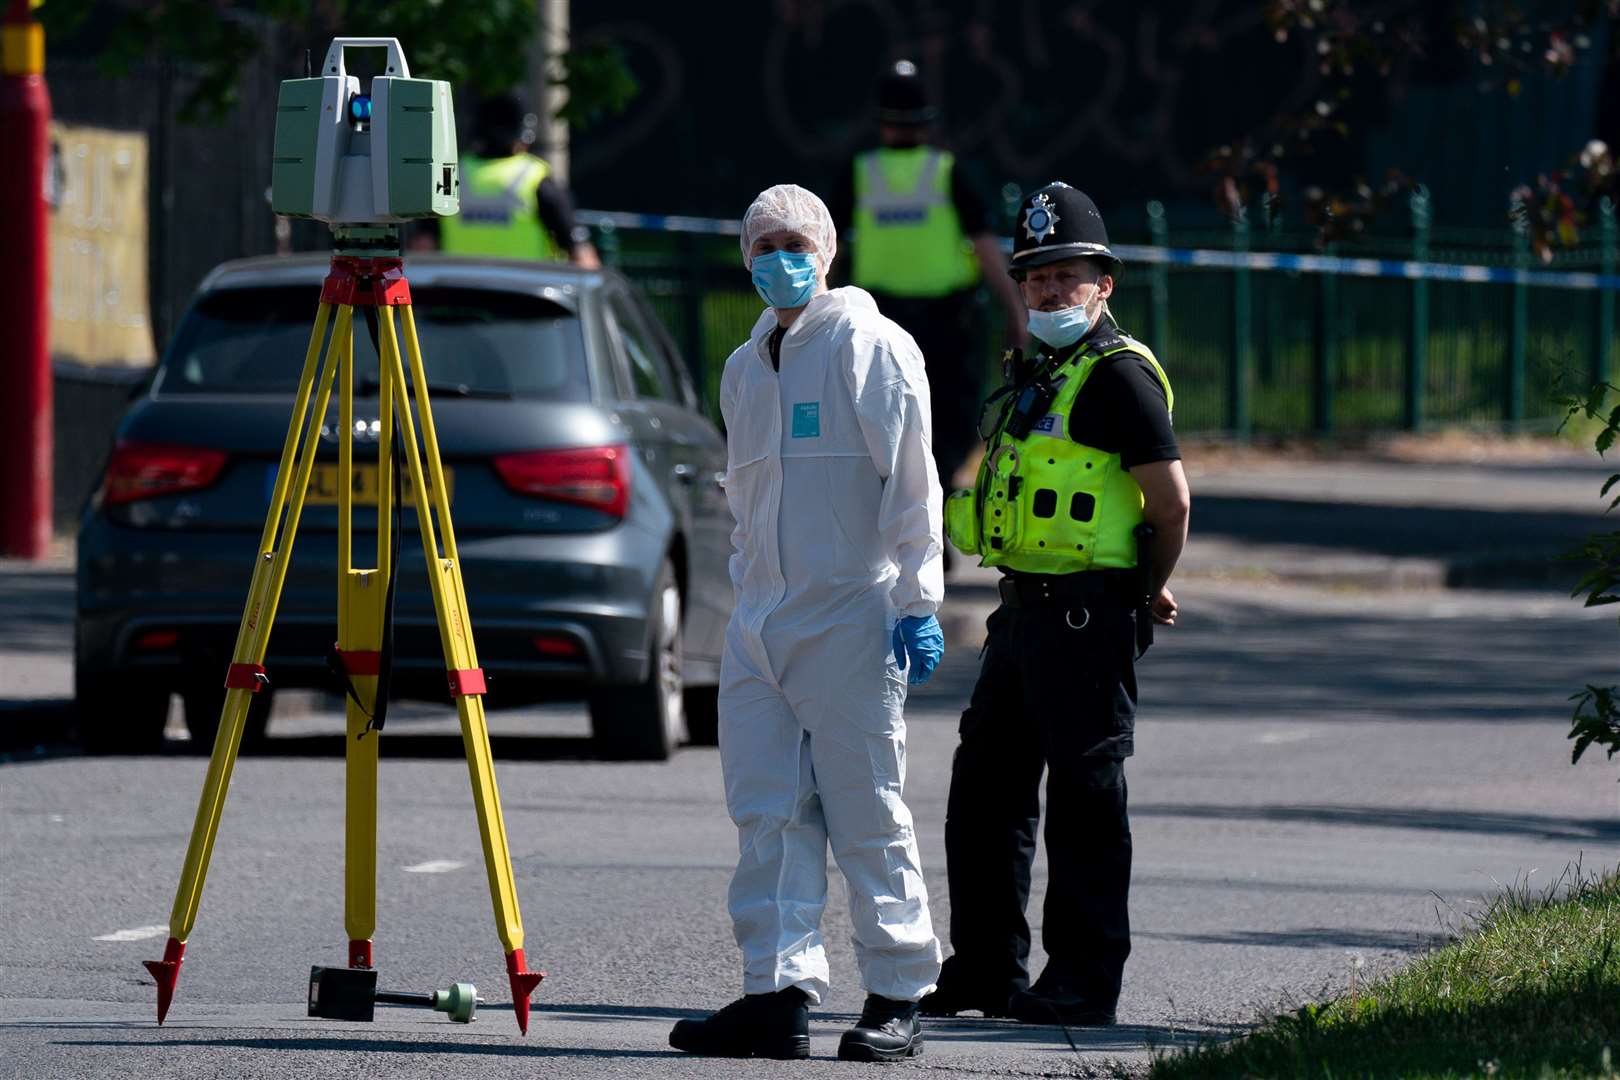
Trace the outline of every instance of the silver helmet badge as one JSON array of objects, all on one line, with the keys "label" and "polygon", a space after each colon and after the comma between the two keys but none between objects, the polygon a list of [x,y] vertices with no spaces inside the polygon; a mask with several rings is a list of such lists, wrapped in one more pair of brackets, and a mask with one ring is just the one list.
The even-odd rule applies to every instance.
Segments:
[{"label": "silver helmet badge", "polygon": [[1056,224],[1060,219],[1048,196],[1044,192],[1034,197],[1025,209],[1023,225],[1027,237],[1034,239],[1037,244],[1044,242],[1045,238],[1053,232]]}]

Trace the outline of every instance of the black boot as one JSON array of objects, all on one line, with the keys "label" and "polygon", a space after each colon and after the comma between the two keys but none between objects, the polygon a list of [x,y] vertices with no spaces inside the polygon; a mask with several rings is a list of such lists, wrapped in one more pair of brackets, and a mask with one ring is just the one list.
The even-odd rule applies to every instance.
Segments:
[{"label": "black boot", "polygon": [[923,1036],[918,1020],[918,1003],[891,999],[875,994],[868,994],[859,1021],[841,1037],[838,1056],[841,1060],[869,1062],[895,1060],[921,1055],[923,1049]]},{"label": "black boot", "polygon": [[809,1057],[808,996],[795,986],[774,992],[746,995],[703,1020],[679,1020],[669,1035],[670,1045],[679,1050],[703,1056],[785,1059],[800,1059]]},{"label": "black boot", "polygon": [[970,986],[964,982],[946,983],[942,981],[938,988],[924,997],[918,1005],[921,1016],[933,1018],[954,1017],[964,1011],[979,1011],[987,1018],[1007,1018],[1011,1016],[1008,1005],[1010,993],[1006,992],[995,993],[982,986]]},{"label": "black boot", "polygon": [[1009,1003],[1009,1009],[1014,1018],[1024,1023],[1047,1025],[1081,1026],[1110,1026],[1116,1022],[1116,1003],[1114,998],[1083,987],[1078,983],[1047,971],[1028,989],[1012,994]]},{"label": "black boot", "polygon": [[1008,1006],[1009,996],[1027,986],[1027,976],[1019,975],[1015,981],[1007,978],[989,979],[959,963],[958,957],[954,956],[945,961],[935,990],[923,997],[920,1003],[920,1014],[925,1017],[954,1017],[965,1011],[978,1011],[988,1018],[1006,1018],[1011,1016]]}]

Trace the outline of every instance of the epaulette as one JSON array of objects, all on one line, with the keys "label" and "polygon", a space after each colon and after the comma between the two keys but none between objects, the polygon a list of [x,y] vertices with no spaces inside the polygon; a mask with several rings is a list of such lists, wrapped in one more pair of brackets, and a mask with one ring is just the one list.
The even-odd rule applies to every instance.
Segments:
[{"label": "epaulette", "polygon": [[1087,341],[1088,350],[1100,354],[1109,352],[1120,347],[1127,346],[1131,343],[1131,339],[1110,322],[1101,326],[1097,330]]}]

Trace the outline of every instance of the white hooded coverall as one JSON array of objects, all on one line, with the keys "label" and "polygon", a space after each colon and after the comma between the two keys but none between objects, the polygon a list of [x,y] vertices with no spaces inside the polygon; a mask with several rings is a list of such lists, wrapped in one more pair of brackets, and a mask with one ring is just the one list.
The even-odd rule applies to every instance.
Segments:
[{"label": "white hooded coverall", "polygon": [[943,596],[940,490],[931,451],[929,392],[922,357],[912,339],[859,288],[842,288],[814,296],[780,343],[780,375],[772,369],[767,340],[778,321],[768,308],[745,343],[726,362],[719,398],[728,434],[727,498],[736,523],[730,569],[736,597],[722,658],[719,735],[728,809],[739,830],[740,860],[730,889],[729,906],[744,962],[744,993],[765,993],[797,985],[818,1004],[828,987],[829,970],[819,926],[827,896],[826,853],[828,842],[847,881],[857,960],[868,992],[914,1001],[933,988],[942,955],[932,928],[910,811],[903,802],[906,680],[892,656],[891,629],[901,616],[934,614]]}]

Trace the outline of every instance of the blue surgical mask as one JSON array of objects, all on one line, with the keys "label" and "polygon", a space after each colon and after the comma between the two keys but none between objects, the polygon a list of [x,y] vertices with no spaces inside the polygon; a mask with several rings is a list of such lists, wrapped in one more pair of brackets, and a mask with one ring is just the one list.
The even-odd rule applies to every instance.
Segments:
[{"label": "blue surgical mask", "polygon": [[1063,349],[1080,340],[1090,328],[1092,324],[1084,303],[1075,306],[1050,312],[1034,309],[1029,309],[1027,325],[1030,334],[1054,349]]},{"label": "blue surgical mask", "polygon": [[817,282],[816,254],[809,252],[788,252],[779,250],[752,258],[751,277],[756,290],[765,303],[774,308],[794,308],[806,304],[814,293]]}]

